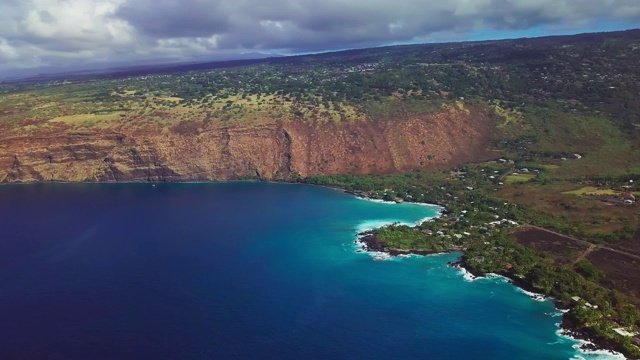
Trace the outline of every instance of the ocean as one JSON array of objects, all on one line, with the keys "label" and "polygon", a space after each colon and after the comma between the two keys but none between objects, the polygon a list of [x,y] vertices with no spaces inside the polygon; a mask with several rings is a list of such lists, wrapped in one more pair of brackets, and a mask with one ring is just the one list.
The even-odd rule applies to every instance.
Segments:
[{"label": "ocean", "polygon": [[501,278],[470,280],[459,270],[446,265],[460,254],[391,258],[360,252],[354,242],[359,231],[391,222],[414,223],[437,215],[439,208],[414,204],[388,204],[362,200],[333,189],[301,185],[250,182],[165,184],[44,184],[0,186],[0,359],[591,359],[604,359],[612,356],[580,353],[578,341],[559,335],[560,314],[550,301],[536,301]]}]

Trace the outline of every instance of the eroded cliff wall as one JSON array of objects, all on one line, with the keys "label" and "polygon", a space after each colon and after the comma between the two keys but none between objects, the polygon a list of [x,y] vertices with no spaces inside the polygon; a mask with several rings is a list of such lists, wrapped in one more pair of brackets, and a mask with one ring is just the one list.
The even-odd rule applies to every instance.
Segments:
[{"label": "eroded cliff wall", "polygon": [[80,130],[59,129],[35,130],[25,134],[11,133],[0,135],[0,182],[60,181],[190,181],[223,180],[251,177],[271,179],[297,174],[302,175],[347,173],[352,174],[369,174],[392,173],[441,167],[491,157],[486,151],[492,126],[490,110],[478,108],[448,109],[439,113],[395,119],[348,122],[311,123],[299,121],[278,122],[259,125],[230,125],[226,126],[206,124],[190,127],[176,127],[169,129],[96,129]]}]

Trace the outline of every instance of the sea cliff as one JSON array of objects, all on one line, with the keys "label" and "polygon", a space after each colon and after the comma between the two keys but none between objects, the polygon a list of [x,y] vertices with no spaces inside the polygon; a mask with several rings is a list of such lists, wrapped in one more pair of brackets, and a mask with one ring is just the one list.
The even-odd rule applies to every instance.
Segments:
[{"label": "sea cliff", "polygon": [[487,151],[491,126],[491,114],[486,108],[450,109],[435,113],[396,119],[317,123],[301,121],[279,121],[263,124],[240,124],[223,126],[218,123],[194,122],[168,128],[149,126],[122,126],[102,129],[98,127],[83,129],[60,125],[6,129],[0,136],[0,182],[77,181],[102,182],[125,181],[201,181],[255,178],[266,180],[285,179],[321,174],[384,174],[405,172],[420,169],[434,169],[488,158],[493,155]]}]

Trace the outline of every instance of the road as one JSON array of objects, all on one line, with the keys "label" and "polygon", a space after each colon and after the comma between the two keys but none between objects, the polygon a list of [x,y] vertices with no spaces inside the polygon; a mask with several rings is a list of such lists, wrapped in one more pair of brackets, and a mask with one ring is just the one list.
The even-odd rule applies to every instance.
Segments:
[{"label": "road", "polygon": [[607,246],[594,244],[590,242],[583,240],[548,229],[528,224],[524,226],[546,232],[569,239],[588,246],[588,249],[583,252],[573,263],[575,265],[579,261],[584,259],[592,252],[598,249],[606,250],[632,258],[636,260],[640,260],[640,256],[629,252],[613,248]]}]

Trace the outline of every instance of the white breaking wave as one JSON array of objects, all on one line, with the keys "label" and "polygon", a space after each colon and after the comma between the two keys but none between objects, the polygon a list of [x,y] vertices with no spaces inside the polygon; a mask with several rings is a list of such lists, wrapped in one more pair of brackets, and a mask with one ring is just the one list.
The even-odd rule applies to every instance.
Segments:
[{"label": "white breaking wave", "polygon": [[356,228],[356,233],[359,234],[363,232],[369,231],[381,228],[388,225],[397,224],[404,225],[413,226],[414,224],[403,222],[399,220],[391,219],[384,219],[380,220],[369,220],[359,223]]},{"label": "white breaking wave", "polygon": [[584,350],[583,347],[585,345],[594,345],[592,342],[581,339],[578,339],[572,336],[567,330],[563,329],[558,329],[556,332],[559,337],[565,339],[569,340],[575,343],[572,347],[580,353],[573,356],[570,360],[625,360],[626,358],[622,353],[616,352],[608,350]]},{"label": "white breaking wave", "polygon": [[489,279],[499,279],[505,282],[511,283],[510,282],[512,281],[510,279],[504,276],[498,274],[492,273],[487,273],[484,277],[484,278]]},{"label": "white breaking wave", "polygon": [[498,274],[492,273],[488,273],[483,276],[476,276],[474,275],[461,265],[454,265],[453,267],[457,269],[459,274],[461,274],[465,281],[471,282],[483,279],[491,280],[498,279],[504,282],[512,282],[509,278]]},{"label": "white breaking wave", "polygon": [[[361,240],[359,234],[369,231],[381,228],[385,226],[394,224],[412,226],[416,226],[432,217],[428,217],[423,219],[422,219],[415,223],[410,223],[398,220],[392,219],[371,220],[363,221],[357,226],[355,231],[358,236],[354,242],[356,252],[365,252],[371,256],[374,260],[379,261],[391,260],[395,258],[389,254],[384,252],[366,251],[365,248],[365,244]],[[407,257],[411,255],[403,255],[399,257]]]},{"label": "white breaking wave", "polygon": [[363,232],[378,229],[390,225],[394,224],[410,226],[416,226],[426,221],[433,219],[435,217],[426,217],[422,218],[415,222],[408,222],[396,219],[387,219],[371,220],[367,220],[362,222],[356,226],[356,233],[359,234]]},{"label": "white breaking wave", "polygon": [[[357,236],[354,242],[355,248],[357,253],[365,252],[375,260],[380,261],[392,260],[394,258],[389,254],[384,252],[370,251],[365,250],[365,244],[361,241],[361,236]],[[373,221],[366,221],[357,226],[356,234],[380,228],[381,227],[395,223],[399,223],[397,221],[389,220],[377,220]]]},{"label": "white breaking wave", "polygon": [[396,202],[392,201],[387,201],[379,199],[374,199],[357,196],[355,197],[358,199],[373,202],[377,203],[392,204],[394,205],[397,204]]},{"label": "white breaking wave", "polygon": [[368,252],[368,253],[374,260],[378,261],[382,261],[393,260],[393,257],[387,253],[383,252]]},{"label": "white breaking wave", "polygon": [[452,266],[457,269],[459,274],[461,274],[465,281],[471,282],[479,279],[482,277],[478,277],[469,272],[467,269],[462,266],[458,265]]},{"label": "white breaking wave", "polygon": [[[570,311],[569,309],[555,309],[555,311],[551,313],[544,313],[552,317],[561,317],[566,313]],[[559,323],[555,324],[558,326],[561,324]],[[548,299],[550,299],[549,297]]]},{"label": "white breaking wave", "polygon": [[[405,204],[415,205],[429,207],[437,210],[437,214],[433,216],[426,217],[417,221],[416,223],[412,224],[408,223],[404,223],[404,224],[412,226],[418,225],[425,221],[435,218],[440,217],[445,208],[441,206],[433,204],[426,203],[412,202],[406,202]],[[403,205],[397,203],[393,201],[388,201],[377,199],[373,199],[356,196],[356,198],[361,200],[384,204],[393,205]]]},{"label": "white breaking wave", "polygon": [[516,286],[517,291],[521,292],[527,295],[532,299],[536,301],[540,301],[541,302],[545,301],[549,299],[548,297],[542,294],[531,292]]}]

